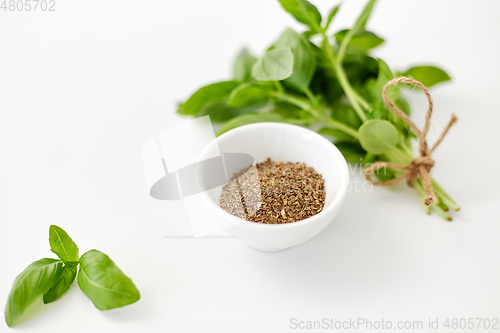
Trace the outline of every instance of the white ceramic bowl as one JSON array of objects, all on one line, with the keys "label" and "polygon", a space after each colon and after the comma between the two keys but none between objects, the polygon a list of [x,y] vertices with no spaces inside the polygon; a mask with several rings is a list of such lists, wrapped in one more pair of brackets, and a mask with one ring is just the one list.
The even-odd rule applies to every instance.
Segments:
[{"label": "white ceramic bowl", "polygon": [[220,208],[219,200],[221,195],[222,187],[202,193],[202,202],[207,205],[207,211],[213,219],[236,224],[224,230],[226,234],[233,236],[243,243],[258,250],[271,252],[283,250],[305,242],[317,235],[332,221],[343,203],[349,184],[349,173],[347,163],[338,149],[330,142],[320,135],[308,129],[294,125],[278,123],[257,123],[236,128],[223,134],[207,147],[201,156],[200,161],[213,155],[213,150],[218,145],[221,154],[226,153],[243,153],[251,155],[257,163],[269,158],[274,161],[293,162],[301,162],[313,168],[322,175],[325,182],[325,207],[320,213],[300,221],[284,224],[263,224],[245,220],[232,215]]}]

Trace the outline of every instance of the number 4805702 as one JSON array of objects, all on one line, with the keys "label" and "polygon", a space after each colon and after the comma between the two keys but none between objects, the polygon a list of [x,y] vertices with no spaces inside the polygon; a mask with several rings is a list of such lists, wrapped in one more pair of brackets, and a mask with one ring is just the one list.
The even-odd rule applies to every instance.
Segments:
[{"label": "number 4805702", "polygon": [[7,11],[55,11],[55,0],[4,0],[0,6],[0,10]]}]

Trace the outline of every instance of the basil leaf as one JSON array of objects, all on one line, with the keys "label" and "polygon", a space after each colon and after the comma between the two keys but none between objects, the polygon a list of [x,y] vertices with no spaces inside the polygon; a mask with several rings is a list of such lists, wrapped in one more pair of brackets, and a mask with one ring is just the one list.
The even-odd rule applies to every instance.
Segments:
[{"label": "basil leaf", "polygon": [[356,112],[350,107],[344,104],[340,104],[332,108],[331,113],[332,118],[341,122],[356,130],[361,126],[362,122]]},{"label": "basil leaf", "polygon": [[319,32],[321,21],[321,15],[316,7],[309,2],[305,0],[279,0],[283,8],[288,12],[298,21],[310,27],[311,29]]},{"label": "basil leaf", "polygon": [[431,87],[436,84],[447,81],[452,80],[447,73],[441,69],[433,66],[416,66],[418,67],[413,67],[407,70],[403,75],[406,76],[410,76],[419,81],[423,83],[427,88]]},{"label": "basil leaf", "polygon": [[339,9],[340,5],[336,5],[338,6],[333,7],[330,11],[327,17],[326,23],[324,28],[325,32],[329,27],[332,21]]},{"label": "basil leaf", "polygon": [[177,111],[179,114],[188,115],[197,115],[206,104],[224,101],[235,87],[240,83],[236,81],[224,81],[222,82],[214,83],[201,88],[192,95],[185,103],[181,105]]},{"label": "basil leaf", "polygon": [[204,116],[209,115],[211,122],[215,123],[222,122],[226,121],[244,113],[244,111],[240,109],[229,106],[226,102],[217,102],[215,103],[211,103],[204,106],[196,116],[196,117],[200,117]]},{"label": "basil leaf", "polygon": [[343,141],[356,142],[359,141],[355,138],[344,132],[337,129],[333,129],[328,127],[324,127],[319,130],[318,133],[326,137],[329,137],[337,139]]},{"label": "basil leaf", "polygon": [[257,60],[257,58],[252,55],[245,47],[238,55],[234,63],[233,68],[233,77],[235,81],[244,82],[250,80],[252,67]]},{"label": "basil leaf", "polygon": [[347,142],[343,141],[341,142],[335,142],[334,144],[340,151],[346,160],[347,162],[354,163],[360,163],[363,159],[365,157],[366,153],[358,142]]},{"label": "basil leaf", "polygon": [[16,324],[31,304],[40,296],[48,291],[55,283],[61,274],[62,264],[61,260],[45,258],[34,262],[27,267],[22,273],[17,276],[14,282],[8,298],[5,310],[5,319],[8,326],[11,327]]},{"label": "basil leaf", "polygon": [[360,143],[364,150],[372,154],[379,155],[395,147],[399,139],[398,131],[389,121],[381,120],[369,120],[362,125],[358,130]]},{"label": "basil leaf", "polygon": [[356,30],[364,29],[365,26],[370,16],[374,6],[376,2],[376,0],[370,0],[365,6],[362,12],[358,18],[353,28],[351,29]]},{"label": "basil leaf", "polygon": [[281,48],[290,47],[293,55],[293,67],[292,74],[283,81],[302,92],[308,90],[314,73],[316,68],[316,59],[312,49],[311,44],[304,36],[291,29],[287,29],[280,37],[275,44],[275,48]]},{"label": "basil leaf", "polygon": [[140,293],[130,278],[125,275],[107,255],[97,250],[91,250],[83,254],[80,260],[80,268],[78,274],[78,284],[83,292],[93,303],[96,308],[102,311],[122,307],[134,303],[140,299]]},{"label": "basil leaf", "polygon": [[61,228],[55,225],[51,225],[49,229],[49,241],[52,252],[56,254],[59,258],[65,262],[78,262],[79,256],[79,251],[77,246],[65,231]]},{"label": "basil leaf", "polygon": [[237,127],[249,124],[264,122],[283,122],[286,120],[282,116],[276,113],[255,113],[251,114],[248,114],[237,117],[231,120],[226,123],[218,130],[217,135],[218,136],[228,131]]},{"label": "basil leaf", "polygon": [[252,77],[259,81],[277,81],[282,80],[288,77],[292,74],[293,66],[293,56],[290,48],[275,48],[265,53],[264,56],[255,63],[252,69]]},{"label": "basil leaf", "polygon": [[254,105],[258,104],[263,103],[269,100],[271,89],[272,91],[272,84],[259,84],[243,83],[234,89],[229,96],[228,105],[234,107],[239,108],[243,108]]},{"label": "basil leaf", "polygon": [[62,267],[61,274],[59,278],[56,283],[52,286],[50,290],[43,295],[43,300],[44,304],[47,304],[53,302],[61,297],[70,287],[73,283],[76,277],[77,273],[77,268],[78,264],[74,264],[70,263]]},{"label": "basil leaf", "polygon": [[[373,100],[377,101],[382,102],[382,92],[383,88],[388,81],[394,78],[394,76],[391,70],[387,64],[383,60],[379,58],[378,61],[378,73],[376,81],[368,81],[367,87],[373,99]],[[388,90],[388,96],[390,100],[394,100],[398,96],[398,91],[397,85],[392,85]]]},{"label": "basil leaf", "polygon": [[[365,52],[382,44],[385,41],[372,32],[364,30],[358,30],[352,37],[349,43],[349,47],[357,50],[358,51]],[[341,44],[349,30],[343,30],[336,33],[334,38]]]}]

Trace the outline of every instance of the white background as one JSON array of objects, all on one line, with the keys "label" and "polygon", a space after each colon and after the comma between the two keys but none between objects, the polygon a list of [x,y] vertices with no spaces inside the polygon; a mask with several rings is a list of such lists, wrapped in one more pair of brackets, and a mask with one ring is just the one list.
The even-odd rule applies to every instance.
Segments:
[{"label": "white background", "polygon": [[[185,119],[175,116],[176,104],[202,85],[230,77],[232,59],[244,45],[258,55],[288,26],[303,29],[273,0],[152,1],[110,0],[66,1],[56,0],[55,12],[0,12],[0,303],[5,303],[13,280],[31,261],[54,255],[49,251],[48,226],[55,223],[67,230],[83,252],[96,248],[108,254],[134,280],[143,297],[135,305],[100,313],[80,291],[76,283],[61,300],[41,308],[18,330],[29,332],[202,332],[290,332],[290,319],[319,320],[326,317],[341,320],[366,316],[369,320],[423,320],[427,326],[428,318],[471,317],[500,317],[500,260],[499,177],[500,160],[498,156],[500,23],[498,1],[410,1],[380,0],[367,27],[387,40],[375,53],[396,70],[415,64],[436,64],[448,70],[454,81],[434,88],[435,113],[429,138],[432,143],[453,112],[460,120],[434,155],[437,162],[433,174],[463,208],[451,223],[423,213],[417,195],[402,184],[393,189],[377,188],[371,193],[349,193],[341,212],[326,230],[308,243],[279,253],[260,253],[232,239],[168,239],[163,236],[191,234],[183,203],[156,201],[148,196],[142,168],[141,147],[151,136]],[[334,22],[335,29],[350,27],[365,1],[346,1]],[[426,99],[416,92],[411,94],[415,121],[422,125]],[[319,0],[315,1],[324,15],[336,1]],[[9,330],[1,319],[0,332]]]}]

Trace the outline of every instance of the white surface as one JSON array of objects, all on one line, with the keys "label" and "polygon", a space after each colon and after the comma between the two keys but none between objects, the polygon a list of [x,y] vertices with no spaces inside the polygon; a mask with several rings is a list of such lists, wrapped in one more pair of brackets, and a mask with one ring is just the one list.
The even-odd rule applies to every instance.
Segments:
[{"label": "white surface", "polygon": [[[163,155],[168,172],[173,172],[199,161],[200,156],[208,144],[216,139],[215,134],[211,124],[209,115],[194,119],[185,119],[191,121],[185,121],[178,125],[169,128],[158,134],[158,143],[162,150]],[[211,155],[206,159],[220,156],[218,149],[214,149]]]},{"label": "white surface", "polygon": [[[434,88],[435,111],[431,135],[439,134],[453,111],[459,116],[459,122],[435,153],[437,163],[432,172],[462,207],[451,224],[423,213],[415,193],[401,185],[392,190],[377,187],[371,194],[350,192],[335,222],[310,242],[280,253],[261,253],[230,239],[167,239],[162,236],[190,234],[182,202],[159,202],[148,197],[141,159],[142,145],[152,136],[182,120],[174,115],[176,105],[201,85],[229,77],[232,59],[245,44],[255,53],[262,52],[287,26],[298,27],[274,0],[237,1],[231,0],[193,1],[121,1],[97,0],[89,1],[56,1],[56,13],[0,13],[0,261],[0,302],[4,304],[15,276],[36,258],[52,256],[48,244],[48,227],[52,222],[66,229],[84,252],[95,247],[110,255],[138,286],[143,298],[132,306],[107,312],[97,311],[75,284],[64,298],[43,308],[41,313],[18,329],[28,332],[66,332],[73,322],[72,332],[203,332],[290,332],[290,317],[306,320],[365,318],[372,320],[426,320],[430,317],[500,317],[500,255],[498,122],[500,32],[499,1],[410,1],[380,0],[367,27],[388,40],[376,53],[396,69],[419,63],[433,63],[443,66],[453,77],[453,83]],[[335,21],[335,28],[350,27],[364,2],[348,0]],[[422,125],[426,99],[416,93],[411,95],[417,123]],[[326,13],[333,1],[317,0],[322,13]],[[1,319],[0,332],[8,329]]]}]

